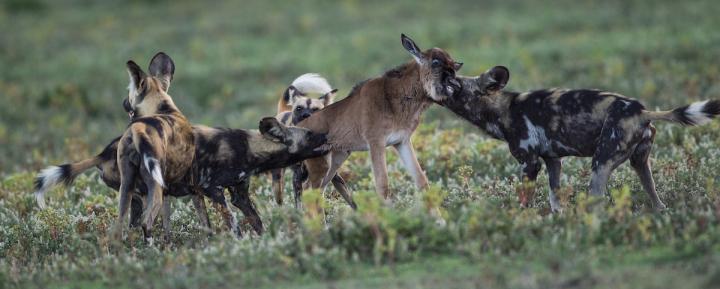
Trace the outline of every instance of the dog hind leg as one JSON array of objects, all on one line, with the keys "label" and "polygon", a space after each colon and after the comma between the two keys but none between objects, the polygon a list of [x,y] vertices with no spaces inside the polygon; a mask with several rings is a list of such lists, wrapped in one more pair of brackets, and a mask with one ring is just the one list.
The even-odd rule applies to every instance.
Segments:
[{"label": "dog hind leg", "polygon": [[549,192],[549,200],[552,211],[558,213],[562,213],[562,208],[557,195],[558,191],[560,187],[560,182],[562,163],[561,158],[543,158],[547,168],[550,189]]},{"label": "dog hind leg", "polygon": [[657,194],[653,177],[651,171],[649,160],[649,156],[651,152],[652,145],[654,141],[655,129],[651,124],[646,128],[647,134],[643,134],[643,138],[639,144],[637,145],[630,158],[630,163],[640,180],[643,187],[650,199],[654,208],[660,211],[666,208],[665,204],[660,200]]},{"label": "dog hind leg", "polygon": [[236,186],[229,188],[231,195],[231,203],[236,207],[241,210],[252,227],[255,232],[260,236],[264,231],[263,225],[259,215],[252,200],[249,195],[249,179],[246,179]]}]

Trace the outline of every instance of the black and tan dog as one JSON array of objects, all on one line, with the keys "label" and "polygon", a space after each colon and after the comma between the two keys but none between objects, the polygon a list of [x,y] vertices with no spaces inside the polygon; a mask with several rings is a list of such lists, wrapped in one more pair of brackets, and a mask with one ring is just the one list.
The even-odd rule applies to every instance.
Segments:
[{"label": "black and tan dog", "polygon": [[167,92],[174,74],[175,66],[171,58],[160,51],[150,62],[148,76],[134,61],[128,61],[127,70],[130,77],[129,91],[126,101],[135,113],[135,117],[118,142],[117,160],[120,177],[120,200],[117,224],[114,229],[115,240],[120,238],[131,200],[131,194],[138,181],[147,187],[147,199],[144,219],[142,225],[146,238],[150,238],[154,221],[163,205],[163,191],[167,184],[181,182],[188,173],[193,160],[195,147],[191,124],[175,105],[171,97]]},{"label": "black and tan dog", "polygon": [[[651,122],[658,120],[675,122],[684,125],[700,125],[708,122],[720,113],[720,101],[714,100],[698,102],[669,111],[648,111],[639,101],[611,92],[588,89],[545,89],[521,93],[502,91],[510,77],[506,67],[497,66],[477,77],[458,77],[462,84],[462,90],[452,97],[439,101],[439,103],[480,128],[494,138],[507,142],[511,153],[522,166],[522,177],[524,181],[534,182],[542,166],[540,159],[546,164],[549,178],[551,209],[559,212],[561,208],[557,195],[561,171],[561,159],[567,156],[592,157],[592,178],[590,184],[590,194],[597,196],[606,195],[608,181],[612,171],[628,159],[656,209],[663,210],[665,206],[657,195],[648,160],[656,131]],[[520,190],[520,201],[525,206],[534,193],[531,185]]]},{"label": "black and tan dog", "polygon": [[[202,224],[210,228],[210,225],[202,196],[210,198],[222,216],[228,228],[240,234],[233,216],[229,212],[223,192],[225,188],[229,189],[231,196],[231,203],[243,212],[251,226],[260,235],[263,231],[263,225],[248,192],[250,176],[268,170],[287,166],[327,152],[314,150],[325,143],[325,135],[314,133],[306,129],[284,126],[273,118],[265,118],[260,123],[259,130],[251,130],[205,127],[207,126],[192,126],[195,142],[195,157],[188,176],[180,182],[168,184],[166,191],[168,195],[178,197],[191,195]],[[49,167],[41,172],[36,180],[36,196],[41,207],[45,206],[44,195],[49,189],[58,184],[70,185],[77,175],[93,167],[100,169],[101,177],[105,184],[116,190],[120,188],[120,176],[117,164],[117,150],[120,137],[116,138],[97,156],[79,162]],[[131,226],[136,225],[142,212],[140,198],[147,194],[147,189],[142,182],[137,182],[133,190],[138,193],[133,199],[131,217]],[[170,213],[165,201],[163,212],[163,225],[166,236],[169,232],[169,223],[164,222],[169,218]]]},{"label": "black and tan dog", "polygon": [[[296,78],[286,89],[278,103],[278,113],[275,117],[287,126],[294,126],[314,113],[322,109],[333,102],[338,89],[333,89],[325,78],[316,73],[306,73]],[[300,197],[298,193],[303,190],[297,186],[303,186],[308,177],[306,165],[321,166],[323,167],[313,167],[308,171],[322,171],[327,170],[327,162],[305,162],[291,166],[293,173],[293,182],[295,207],[298,208],[300,203]],[[283,179],[285,169],[272,170],[272,184],[277,204],[282,206],[283,200]],[[336,174],[331,181],[340,194],[352,208],[356,208],[356,205],[352,199],[344,181],[340,175]],[[318,97],[311,97],[318,94]]]}]

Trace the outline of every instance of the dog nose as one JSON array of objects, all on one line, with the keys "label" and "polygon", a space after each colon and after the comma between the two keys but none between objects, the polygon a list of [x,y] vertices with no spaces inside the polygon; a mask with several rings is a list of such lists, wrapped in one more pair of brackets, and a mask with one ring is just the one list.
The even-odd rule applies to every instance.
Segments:
[{"label": "dog nose", "polygon": [[301,115],[303,119],[307,118],[312,114],[305,112],[307,113],[304,113]]}]

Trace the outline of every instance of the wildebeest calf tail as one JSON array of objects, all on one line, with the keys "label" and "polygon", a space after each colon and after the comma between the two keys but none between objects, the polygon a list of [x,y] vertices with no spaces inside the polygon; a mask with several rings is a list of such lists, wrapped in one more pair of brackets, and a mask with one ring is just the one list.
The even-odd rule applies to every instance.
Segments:
[{"label": "wildebeest calf tail", "polygon": [[689,105],[683,106],[670,111],[659,111],[655,112],[649,111],[645,111],[644,114],[648,120],[662,120],[674,122],[689,126],[702,125],[707,123],[720,114],[720,100],[706,100],[704,101],[696,102]]},{"label": "wildebeest calf tail", "polygon": [[101,155],[88,159],[79,162],[47,167],[41,171],[35,180],[35,193],[36,200],[40,208],[46,208],[44,196],[47,191],[56,185],[62,183],[67,186],[71,184],[78,174],[98,165],[104,161]]}]

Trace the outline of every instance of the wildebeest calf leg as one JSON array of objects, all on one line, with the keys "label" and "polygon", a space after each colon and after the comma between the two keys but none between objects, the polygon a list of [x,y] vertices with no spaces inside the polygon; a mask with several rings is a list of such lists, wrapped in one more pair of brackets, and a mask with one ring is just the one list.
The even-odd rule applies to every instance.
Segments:
[{"label": "wildebeest calf leg", "polygon": [[[256,210],[254,205],[249,195],[249,179],[247,179],[242,181],[239,185],[229,188],[231,195],[231,201],[233,205],[241,210],[245,216],[246,219],[250,224],[258,235],[261,235],[264,231],[262,222],[260,217]],[[240,231],[240,228],[237,228],[238,232]]]},{"label": "wildebeest calf leg", "polygon": [[558,191],[560,187],[560,182],[562,163],[561,158],[543,158],[544,161],[547,168],[550,189],[549,194],[549,200],[552,212],[562,212],[562,208],[557,195]]},{"label": "wildebeest calf leg", "polygon": [[386,143],[384,139],[383,140],[370,142],[370,155],[372,166],[372,170],[374,178],[375,186],[377,194],[384,200],[388,201],[391,197],[388,182],[388,177],[386,163]]},{"label": "wildebeest calf leg", "polygon": [[276,203],[279,205],[283,205],[283,198],[284,178],[284,174],[285,168],[280,168],[282,169],[275,169],[271,171],[272,179],[272,185],[275,196]]},{"label": "wildebeest calf leg", "polygon": [[426,176],[418,162],[411,140],[409,138],[399,144],[394,146],[397,151],[404,166],[413,179],[416,185],[420,189],[426,189],[428,186],[428,181]]},{"label": "wildebeest calf leg", "polygon": [[334,186],[349,205],[355,210],[356,206],[343,179],[337,174],[337,171],[347,159],[350,155],[350,151],[334,151],[331,155],[331,162],[330,167],[327,172],[322,182],[321,187],[324,193],[326,187],[329,182],[332,181]]},{"label": "wildebeest calf leg", "polygon": [[520,203],[522,207],[528,207],[530,202],[533,200],[535,192],[535,182],[537,178],[539,172],[542,168],[542,165],[536,156],[526,158],[524,161],[521,161],[522,165],[521,176],[522,182],[520,187],[518,191],[519,199]]},{"label": "wildebeest calf leg", "polygon": [[640,180],[644,189],[648,195],[652,203],[653,207],[657,210],[663,210],[667,207],[664,204],[659,198],[656,191],[649,161],[649,157],[652,145],[654,141],[655,129],[651,124],[645,130],[646,133],[643,134],[643,138],[639,144],[638,144],[630,157],[630,163]]},{"label": "wildebeest calf leg", "polygon": [[327,186],[334,177],[336,175],[337,171],[349,156],[351,152],[345,151],[333,151],[331,154],[331,159],[330,166],[327,171],[321,183],[320,187],[324,191]]},{"label": "wildebeest calf leg", "polygon": [[332,180],[333,185],[340,194],[352,209],[355,210],[357,209],[357,206],[353,199],[347,186],[344,180],[340,175],[336,173]]}]

